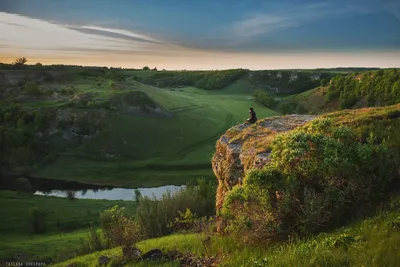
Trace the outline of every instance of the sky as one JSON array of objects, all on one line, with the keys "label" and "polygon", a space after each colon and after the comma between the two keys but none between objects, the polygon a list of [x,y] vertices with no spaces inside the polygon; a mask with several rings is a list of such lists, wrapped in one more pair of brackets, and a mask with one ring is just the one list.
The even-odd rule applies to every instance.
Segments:
[{"label": "sky", "polygon": [[27,57],[28,63],[89,65],[131,68],[140,68],[145,66],[169,69],[227,69],[231,68],[270,69],[349,67],[400,67],[400,0],[335,0],[331,1],[299,0],[0,0],[0,62],[10,62],[19,57]]}]

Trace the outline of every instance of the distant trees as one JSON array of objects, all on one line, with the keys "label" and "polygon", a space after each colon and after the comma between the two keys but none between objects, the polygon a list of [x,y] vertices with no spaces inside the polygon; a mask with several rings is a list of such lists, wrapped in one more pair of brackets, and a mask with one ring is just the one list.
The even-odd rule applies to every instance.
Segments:
[{"label": "distant trees", "polygon": [[332,79],[328,89],[327,98],[328,96],[328,101],[339,99],[341,109],[352,108],[357,102],[364,101],[369,106],[392,105],[390,104],[400,103],[400,72],[396,69],[386,69],[388,70],[370,71],[358,75],[338,76]]},{"label": "distant trees", "polygon": [[292,100],[275,98],[263,90],[255,90],[253,93],[253,97],[254,101],[259,103],[271,109],[277,110],[278,111],[283,114],[294,114],[292,113],[300,114],[307,113],[307,110],[300,104],[293,101]]},{"label": "distant trees", "polygon": [[145,66],[144,65],[143,70],[147,71],[151,69],[147,66]]},{"label": "distant trees", "polygon": [[22,109],[19,104],[11,103],[3,103],[0,107],[0,171],[16,171],[29,172],[30,168],[41,159],[48,155],[46,141],[36,134],[44,131],[52,121],[53,113],[41,111],[27,110]]},{"label": "distant trees", "polygon": [[24,66],[27,62],[28,60],[24,57],[20,57],[22,58],[17,58],[13,64],[15,65],[13,66],[20,67]]},{"label": "distant trees", "polygon": [[255,90],[253,93],[253,97],[255,101],[271,109],[275,108],[277,104],[277,101],[270,95],[266,92],[262,90]]},{"label": "distant trees", "polygon": [[151,76],[143,78],[137,77],[135,79],[143,83],[159,87],[169,87],[192,86],[208,90],[212,90],[219,89],[223,88],[231,84],[245,75],[248,71],[241,69],[232,69],[234,70],[212,71],[168,71],[158,72]]},{"label": "distant trees", "polygon": [[249,82],[256,88],[263,88],[267,89],[270,93],[298,93],[318,87],[318,86],[327,84],[329,82],[330,78],[334,76],[332,73],[319,73],[319,79],[314,79],[313,76],[316,72],[298,71],[292,71],[265,70],[261,71],[256,71],[252,72],[249,78]]}]

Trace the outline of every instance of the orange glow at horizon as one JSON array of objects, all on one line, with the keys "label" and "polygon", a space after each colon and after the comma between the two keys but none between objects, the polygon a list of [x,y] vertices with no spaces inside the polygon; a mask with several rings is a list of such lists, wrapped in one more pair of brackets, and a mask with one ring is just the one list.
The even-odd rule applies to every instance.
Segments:
[{"label": "orange glow at horizon", "polygon": [[0,62],[7,63],[11,63],[18,57],[25,56],[28,60],[28,64],[34,64],[38,62],[47,65],[54,64],[115,67],[130,68],[142,68],[143,66],[156,67],[159,69],[184,69],[191,70],[244,68],[247,69],[302,69],[323,68],[346,67],[380,67],[385,68],[400,67],[400,52],[386,52],[352,53],[337,52],[337,53],[326,52],[314,53],[233,53],[200,51],[191,56],[186,54],[181,56],[177,55],[173,57],[166,55],[117,54],[85,55],[79,54],[68,56],[62,55],[58,56],[56,55],[36,56],[33,54],[17,52],[7,56],[0,53]]}]

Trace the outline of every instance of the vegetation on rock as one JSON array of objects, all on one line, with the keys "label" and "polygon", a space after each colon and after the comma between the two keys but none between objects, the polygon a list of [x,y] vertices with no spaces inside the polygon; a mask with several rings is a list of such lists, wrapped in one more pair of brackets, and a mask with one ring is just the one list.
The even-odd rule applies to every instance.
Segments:
[{"label": "vegetation on rock", "polygon": [[250,171],[245,177],[242,185],[235,186],[224,199],[222,213],[228,220],[227,231],[257,242],[268,239],[284,238],[293,233],[304,234],[314,232],[344,221],[352,214],[365,211],[368,203],[375,203],[380,200],[393,182],[399,180],[398,164],[400,157],[400,142],[398,129],[400,128],[400,105],[381,108],[339,112],[326,115],[292,131],[276,135],[270,146],[270,160],[263,169]]}]

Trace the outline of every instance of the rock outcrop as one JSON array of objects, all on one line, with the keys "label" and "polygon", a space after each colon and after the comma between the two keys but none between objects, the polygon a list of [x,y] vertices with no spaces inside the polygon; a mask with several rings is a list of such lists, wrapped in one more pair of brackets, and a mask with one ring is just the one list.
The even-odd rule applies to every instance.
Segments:
[{"label": "rock outcrop", "polygon": [[216,152],[212,159],[212,167],[218,181],[217,198],[216,206],[217,210],[217,214],[223,204],[224,198],[227,192],[234,186],[240,183],[248,171],[255,168],[262,168],[269,160],[269,145],[273,141],[275,134],[291,130],[308,122],[315,118],[315,116],[309,115],[289,115],[287,116],[280,116],[268,118],[259,121],[255,124],[243,124],[232,127],[217,141],[216,148]]}]

